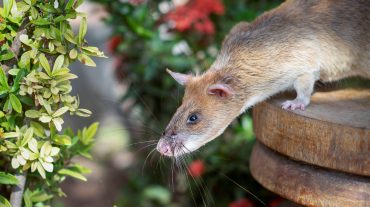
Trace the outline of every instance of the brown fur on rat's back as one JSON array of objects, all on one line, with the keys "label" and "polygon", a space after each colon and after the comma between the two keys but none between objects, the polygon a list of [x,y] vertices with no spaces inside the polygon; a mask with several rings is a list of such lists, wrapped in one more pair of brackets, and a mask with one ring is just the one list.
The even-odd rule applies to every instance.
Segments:
[{"label": "brown fur on rat's back", "polygon": [[212,73],[216,70],[221,70],[224,74],[234,76],[240,81],[239,87],[243,88],[240,94],[243,100],[251,96],[269,96],[292,86],[294,80],[300,75],[310,70],[314,71],[317,78],[326,81],[332,81],[355,75],[370,78],[370,2],[366,0],[351,1],[345,0],[288,0],[279,7],[259,17],[252,24],[244,23],[237,24],[225,39],[220,54],[215,62],[207,73]]},{"label": "brown fur on rat's back", "polygon": [[[186,88],[182,104],[173,117],[166,131],[173,131],[181,136],[184,141],[180,144],[190,145],[193,150],[215,138],[241,113],[255,104],[279,92],[292,88],[297,91],[297,99],[283,103],[283,108],[302,109],[309,104],[311,94],[315,80],[333,81],[352,76],[361,76],[370,79],[370,0],[288,0],[277,8],[264,14],[251,23],[242,22],[236,25],[225,38],[219,55],[208,71],[201,75],[189,78],[185,84]],[[222,84],[231,88],[233,93],[225,99],[206,92],[214,84]],[[195,125],[190,126],[186,124],[186,119],[193,111],[201,111],[202,121]],[[166,140],[166,136],[161,140]],[[193,137],[188,139],[183,137]]]}]

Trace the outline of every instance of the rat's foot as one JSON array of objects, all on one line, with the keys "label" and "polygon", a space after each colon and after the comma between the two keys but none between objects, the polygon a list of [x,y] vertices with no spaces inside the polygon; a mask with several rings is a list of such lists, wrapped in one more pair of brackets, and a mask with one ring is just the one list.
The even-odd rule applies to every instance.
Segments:
[{"label": "rat's foot", "polygon": [[290,110],[300,109],[301,110],[305,110],[305,107],[309,104],[305,104],[304,101],[296,99],[294,100],[288,100],[282,103],[282,105],[281,105],[283,109],[287,110],[291,109]]}]

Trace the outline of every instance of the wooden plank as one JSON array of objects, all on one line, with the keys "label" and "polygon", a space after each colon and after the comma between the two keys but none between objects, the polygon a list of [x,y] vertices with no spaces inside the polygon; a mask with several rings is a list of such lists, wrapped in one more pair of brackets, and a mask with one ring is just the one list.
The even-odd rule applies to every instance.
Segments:
[{"label": "wooden plank", "polygon": [[279,154],[268,148],[262,144],[257,142],[253,149],[250,164],[250,169],[253,177],[266,188],[286,198],[295,202],[306,206],[327,207],[336,207],[340,206],[347,207],[370,207],[370,178],[351,174],[333,171],[292,160],[285,156]]},{"label": "wooden plank", "polygon": [[312,102],[305,111],[288,111],[281,109],[280,105],[284,101],[293,97],[289,96],[280,96],[258,105],[253,110],[254,129],[257,139],[267,146],[283,154],[295,159],[316,165],[328,168],[360,175],[370,176],[370,90],[361,90],[347,89],[336,91],[315,93],[312,98]]}]

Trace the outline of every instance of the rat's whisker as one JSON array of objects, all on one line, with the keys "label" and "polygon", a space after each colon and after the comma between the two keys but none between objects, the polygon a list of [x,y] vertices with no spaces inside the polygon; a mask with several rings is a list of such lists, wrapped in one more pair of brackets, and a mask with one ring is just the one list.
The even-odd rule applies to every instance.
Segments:
[{"label": "rat's whisker", "polygon": [[240,188],[251,195],[264,206],[266,206],[266,205],[263,201],[250,191],[248,190],[244,187],[239,184],[228,176],[222,173],[219,173],[219,174],[227,179]]},{"label": "rat's whisker", "polygon": [[155,148],[149,152],[144,161],[142,169],[142,176],[144,174],[144,170],[147,160],[154,151],[155,153],[156,148]]}]

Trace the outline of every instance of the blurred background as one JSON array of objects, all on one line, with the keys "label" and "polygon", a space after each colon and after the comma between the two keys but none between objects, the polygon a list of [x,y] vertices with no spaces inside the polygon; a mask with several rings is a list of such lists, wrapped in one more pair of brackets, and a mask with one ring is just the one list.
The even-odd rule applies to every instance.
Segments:
[{"label": "blurred background", "polygon": [[[76,207],[146,207],[169,206],[173,207],[206,206],[250,207],[265,206],[273,207],[284,206],[296,206],[271,193],[254,181],[249,172],[248,163],[252,146],[255,141],[250,113],[246,113],[233,122],[224,134],[184,160],[187,166],[180,169],[176,168],[171,159],[162,157],[154,150],[156,142],[170,118],[180,104],[184,89],[178,85],[165,72],[166,67],[178,72],[201,72],[207,69],[216,57],[223,39],[233,25],[241,21],[251,21],[265,11],[280,5],[281,0],[154,0],[150,1],[136,0],[95,0],[85,2],[79,9],[88,14],[88,44],[104,49],[109,59],[96,59],[98,68],[82,70],[83,65],[76,64],[73,71],[81,78],[73,83],[74,92],[80,96],[82,106],[94,112],[93,118],[87,119],[69,118],[66,125],[79,128],[98,120],[101,124],[93,151],[93,160],[78,160],[92,169],[87,182],[67,178],[62,187],[68,196],[57,201],[55,206]],[[71,22],[77,29],[80,22]]]}]

